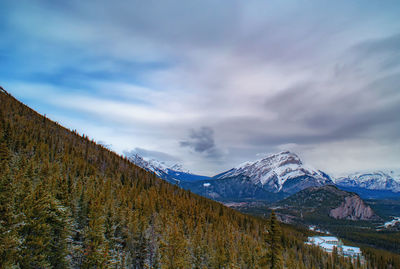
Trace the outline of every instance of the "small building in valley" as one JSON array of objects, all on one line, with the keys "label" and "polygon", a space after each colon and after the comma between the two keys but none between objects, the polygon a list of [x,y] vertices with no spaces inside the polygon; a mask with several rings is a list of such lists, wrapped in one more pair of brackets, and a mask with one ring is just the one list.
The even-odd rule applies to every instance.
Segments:
[{"label": "small building in valley", "polygon": [[355,258],[359,257],[362,258],[362,253],[359,247],[347,246],[343,245],[342,241],[336,237],[332,236],[311,236],[313,237],[308,237],[308,241],[305,244],[318,246],[328,253],[332,253],[336,247],[336,249],[338,254],[347,257]]}]

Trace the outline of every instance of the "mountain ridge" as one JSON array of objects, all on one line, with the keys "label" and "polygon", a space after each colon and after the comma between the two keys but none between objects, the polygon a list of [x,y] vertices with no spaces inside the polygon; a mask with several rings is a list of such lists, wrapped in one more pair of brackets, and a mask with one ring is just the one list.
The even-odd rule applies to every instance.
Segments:
[{"label": "mountain ridge", "polygon": [[[308,178],[312,178],[312,181],[305,185],[323,185],[332,183],[331,179],[327,174],[306,165],[304,165],[298,155],[289,151],[283,151],[253,162],[247,162],[213,177],[215,179],[231,178],[239,176],[247,176],[254,184],[262,186],[266,191],[277,193],[282,191],[285,192],[296,192],[296,186],[292,187],[295,190],[290,190],[289,185],[297,178],[303,178],[303,181]],[[298,189],[304,189],[306,186],[299,186]]]},{"label": "mountain ridge", "polygon": [[400,177],[399,180],[385,172],[381,171],[373,171],[371,172],[363,172],[353,173],[347,176],[336,178],[334,181],[336,185],[344,187],[355,187],[370,190],[382,190],[391,191],[396,193],[400,193]]},{"label": "mountain ridge", "polygon": [[166,163],[153,159],[149,159],[147,160],[138,154],[127,156],[128,160],[140,167],[148,171],[156,174],[160,178],[165,180],[170,183],[178,185],[180,182],[189,181],[205,180],[210,178],[210,177],[198,175],[194,174],[187,170],[183,169],[183,166],[180,164],[167,165]]},{"label": "mountain ridge", "polygon": [[198,181],[181,183],[180,186],[203,196],[220,201],[247,201],[251,200],[266,201],[270,202],[278,200],[311,186],[322,186],[328,184],[334,184],[327,173],[311,168],[303,163],[297,155],[288,151],[284,151],[253,162],[247,162],[217,175],[209,179]]},{"label": "mountain ridge", "polygon": [[[167,181],[212,199],[227,201],[228,200],[236,201],[241,199],[248,200],[252,199],[257,200],[266,200],[271,201],[285,197],[312,186],[321,186],[334,184],[343,190],[355,192],[365,198],[375,198],[396,197],[400,196],[400,183],[384,172],[354,173],[346,177],[335,178],[330,176],[326,173],[303,163],[297,154],[289,151],[284,151],[253,161],[248,161],[238,165],[235,167],[211,177],[196,175],[184,170],[181,165],[177,165],[169,166],[164,163],[153,160],[146,160],[138,155],[129,156],[129,160],[148,171],[154,172],[158,176]],[[369,183],[368,187],[365,182]]]}]

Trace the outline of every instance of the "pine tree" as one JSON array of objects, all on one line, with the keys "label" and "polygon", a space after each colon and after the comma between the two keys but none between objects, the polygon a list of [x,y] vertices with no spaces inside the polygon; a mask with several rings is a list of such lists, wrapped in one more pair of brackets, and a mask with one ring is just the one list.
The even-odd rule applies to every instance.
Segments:
[{"label": "pine tree", "polygon": [[55,198],[51,196],[45,186],[40,184],[25,198],[22,205],[24,216],[23,220],[25,224],[20,228],[20,236],[23,241],[23,246],[21,250],[19,263],[22,268],[39,268],[48,267],[67,268],[66,256],[68,255],[67,246],[67,237],[69,234],[69,223],[66,211]]},{"label": "pine tree", "polygon": [[105,238],[105,233],[103,209],[100,201],[96,198],[90,205],[88,216],[88,225],[85,229],[84,253],[84,257],[82,265],[82,268],[105,268],[109,260],[109,250],[108,243]]},{"label": "pine tree", "polygon": [[17,232],[18,225],[18,221],[17,216],[15,211],[14,194],[14,189],[9,175],[5,173],[4,175],[0,175],[0,265],[6,267],[14,265],[17,261],[17,250],[19,238]]},{"label": "pine tree", "polygon": [[281,229],[280,227],[274,211],[272,211],[271,214],[269,221],[269,227],[267,237],[267,244],[269,248],[268,252],[267,253],[267,260],[271,269],[278,269],[282,268],[282,252],[281,233]]},{"label": "pine tree", "polygon": [[335,266],[337,264],[339,259],[338,249],[335,245],[333,248],[332,255],[332,262]]},{"label": "pine tree", "polygon": [[4,142],[0,142],[0,174],[5,169],[7,162],[10,158],[9,150],[6,143]]},{"label": "pine tree", "polygon": [[176,223],[170,223],[169,231],[167,233],[164,239],[161,243],[162,261],[163,265],[162,268],[171,269],[181,269],[188,268],[189,266],[187,254],[187,242],[182,233],[179,229]]}]

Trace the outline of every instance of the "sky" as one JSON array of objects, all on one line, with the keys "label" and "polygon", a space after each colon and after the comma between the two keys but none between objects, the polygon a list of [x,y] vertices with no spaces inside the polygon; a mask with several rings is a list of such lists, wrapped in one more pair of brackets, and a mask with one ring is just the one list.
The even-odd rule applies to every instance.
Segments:
[{"label": "sky", "polygon": [[0,84],[10,93],[30,107],[65,126],[86,135],[120,154],[139,154],[147,158],[155,158],[168,163],[180,163],[195,174],[214,175],[249,160],[255,160],[280,151],[289,150],[298,154],[306,163],[335,176],[358,171],[400,168],[400,1],[381,1],[322,1],[318,0],[290,1],[193,0],[189,1],[136,1],[132,0],[60,1],[48,0],[26,1],[2,0],[0,4]]}]

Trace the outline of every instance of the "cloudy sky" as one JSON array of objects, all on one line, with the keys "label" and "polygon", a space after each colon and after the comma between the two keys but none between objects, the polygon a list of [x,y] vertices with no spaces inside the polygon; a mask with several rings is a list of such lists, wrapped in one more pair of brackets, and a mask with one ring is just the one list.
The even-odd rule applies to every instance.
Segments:
[{"label": "cloudy sky", "polygon": [[381,1],[251,1],[234,0],[152,1],[83,1],[79,0],[59,1],[4,1],[0,2],[0,85],[32,108],[71,129],[75,129],[108,146],[119,153],[132,152],[170,162],[180,162],[193,172],[212,175],[246,161],[284,150],[292,150],[308,163],[334,175],[361,170],[400,168],[400,1]]}]

